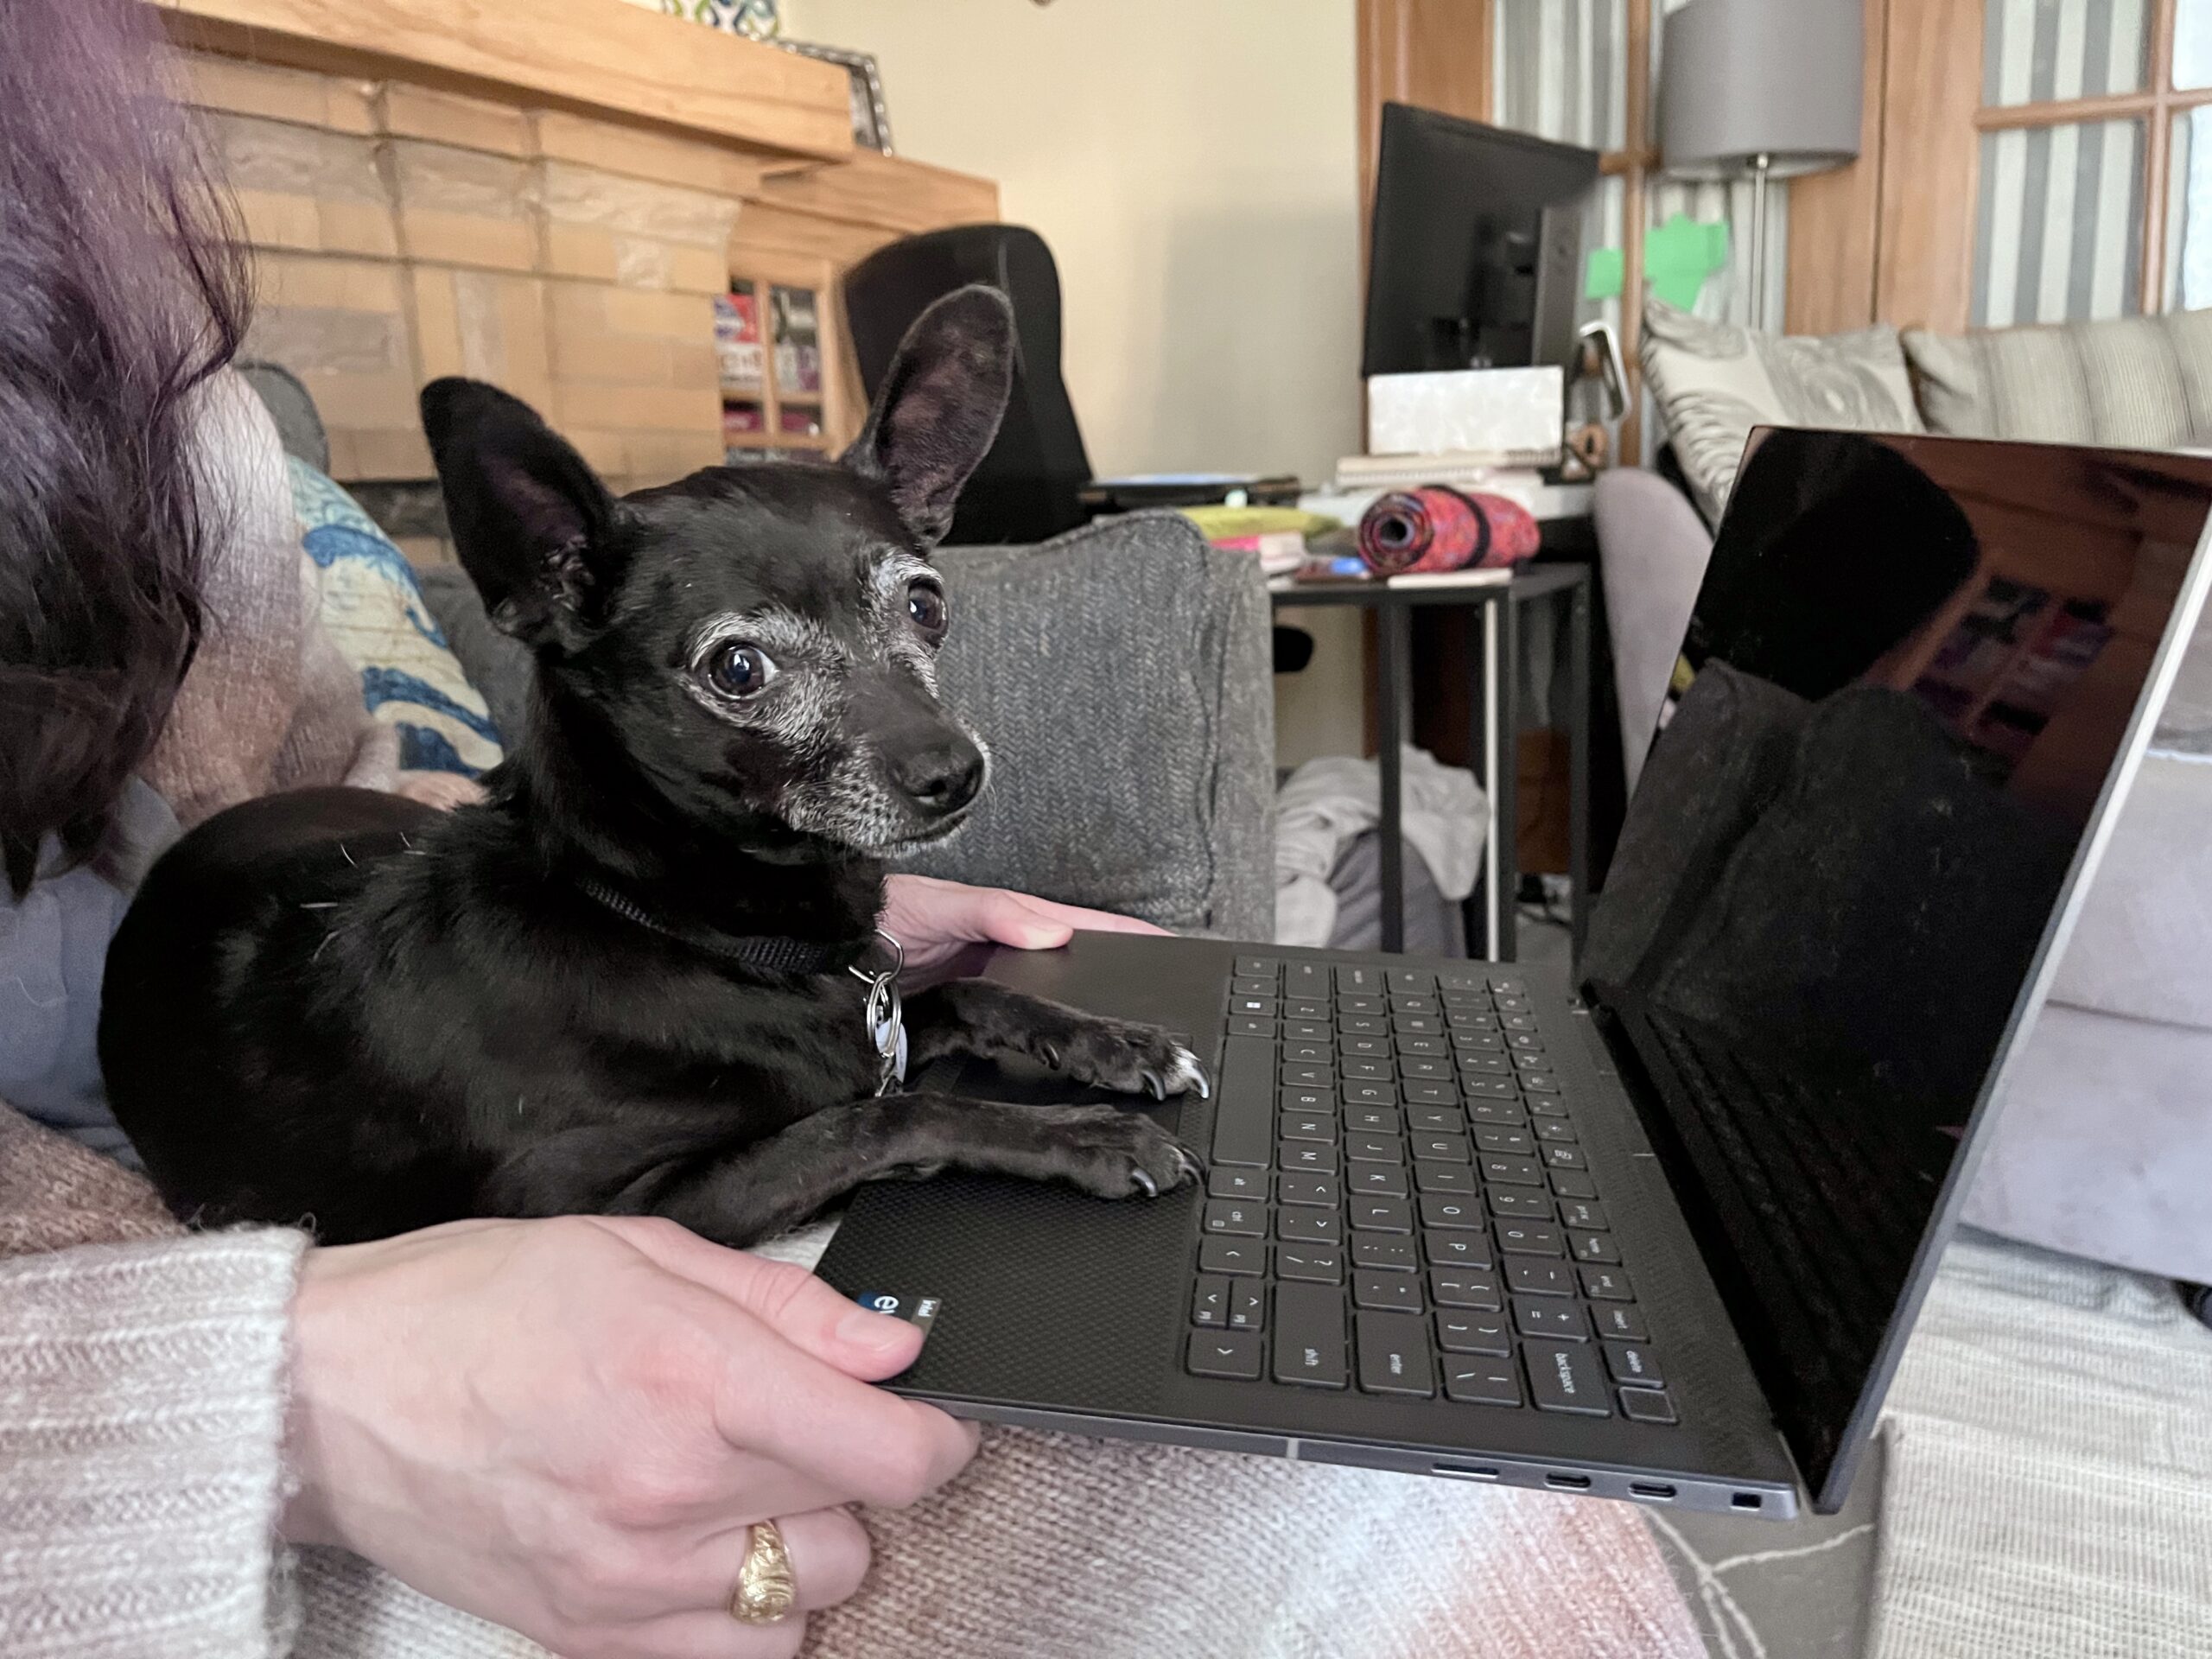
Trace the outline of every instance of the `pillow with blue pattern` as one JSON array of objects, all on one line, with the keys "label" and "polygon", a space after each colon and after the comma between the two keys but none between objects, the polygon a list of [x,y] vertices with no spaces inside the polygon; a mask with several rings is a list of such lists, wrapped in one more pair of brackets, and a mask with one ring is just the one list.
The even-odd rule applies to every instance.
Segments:
[{"label": "pillow with blue pattern", "polygon": [[340,652],[360,673],[365,703],[374,718],[397,728],[402,768],[477,776],[502,760],[501,741],[481,696],[468,681],[426,604],[416,574],[404,556],[341,486],[296,457],[288,457],[296,512],[303,527],[302,548],[318,568],[323,588],[323,623]]}]

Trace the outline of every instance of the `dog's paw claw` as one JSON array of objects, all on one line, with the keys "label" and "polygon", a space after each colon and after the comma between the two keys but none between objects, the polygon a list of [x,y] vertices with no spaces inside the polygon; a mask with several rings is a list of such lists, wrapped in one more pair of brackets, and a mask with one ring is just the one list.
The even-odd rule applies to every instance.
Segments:
[{"label": "dog's paw claw", "polygon": [[1164,1101],[1166,1097],[1166,1087],[1164,1080],[1157,1071],[1147,1070],[1142,1073],[1147,1090],[1155,1101]]},{"label": "dog's paw claw", "polygon": [[1061,1052],[1058,1046],[1047,1041],[1041,1041],[1038,1046],[1040,1058],[1048,1068],[1057,1071],[1061,1069],[1063,1064]]},{"label": "dog's paw claw", "polygon": [[1157,1185],[1147,1172],[1141,1169],[1132,1172],[1131,1181],[1147,1198],[1156,1198],[1159,1195],[1159,1189]]}]

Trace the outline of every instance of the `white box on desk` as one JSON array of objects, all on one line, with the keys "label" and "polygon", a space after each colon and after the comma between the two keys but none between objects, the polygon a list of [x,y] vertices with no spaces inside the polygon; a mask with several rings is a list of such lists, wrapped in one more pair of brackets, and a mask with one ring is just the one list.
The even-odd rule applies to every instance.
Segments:
[{"label": "white box on desk", "polygon": [[1497,465],[1539,467],[1554,464],[1560,455],[1564,421],[1564,377],[1557,365],[1524,368],[1465,370],[1368,377],[1368,454],[1379,455],[1460,453],[1496,456]]}]

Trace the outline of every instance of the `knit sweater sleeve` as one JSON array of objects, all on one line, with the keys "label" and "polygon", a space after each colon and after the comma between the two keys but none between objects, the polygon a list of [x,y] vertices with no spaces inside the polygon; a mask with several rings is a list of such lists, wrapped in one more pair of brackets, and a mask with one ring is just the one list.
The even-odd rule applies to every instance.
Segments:
[{"label": "knit sweater sleeve", "polygon": [[176,1659],[264,1659],[290,1648],[296,1599],[272,1528],[282,1497],[288,1312],[305,1236],[291,1231],[257,1230],[78,1248],[0,1259],[0,1649],[14,1659],[105,1659],[156,1653]]}]

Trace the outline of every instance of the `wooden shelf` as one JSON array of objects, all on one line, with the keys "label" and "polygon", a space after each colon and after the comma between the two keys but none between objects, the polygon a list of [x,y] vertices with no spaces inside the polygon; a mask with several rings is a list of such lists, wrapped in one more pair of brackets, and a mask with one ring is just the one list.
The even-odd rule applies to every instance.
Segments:
[{"label": "wooden shelf", "polygon": [[836,446],[827,435],[766,432],[747,432],[735,434],[725,433],[723,438],[724,448],[729,449],[798,449],[829,450]]}]

